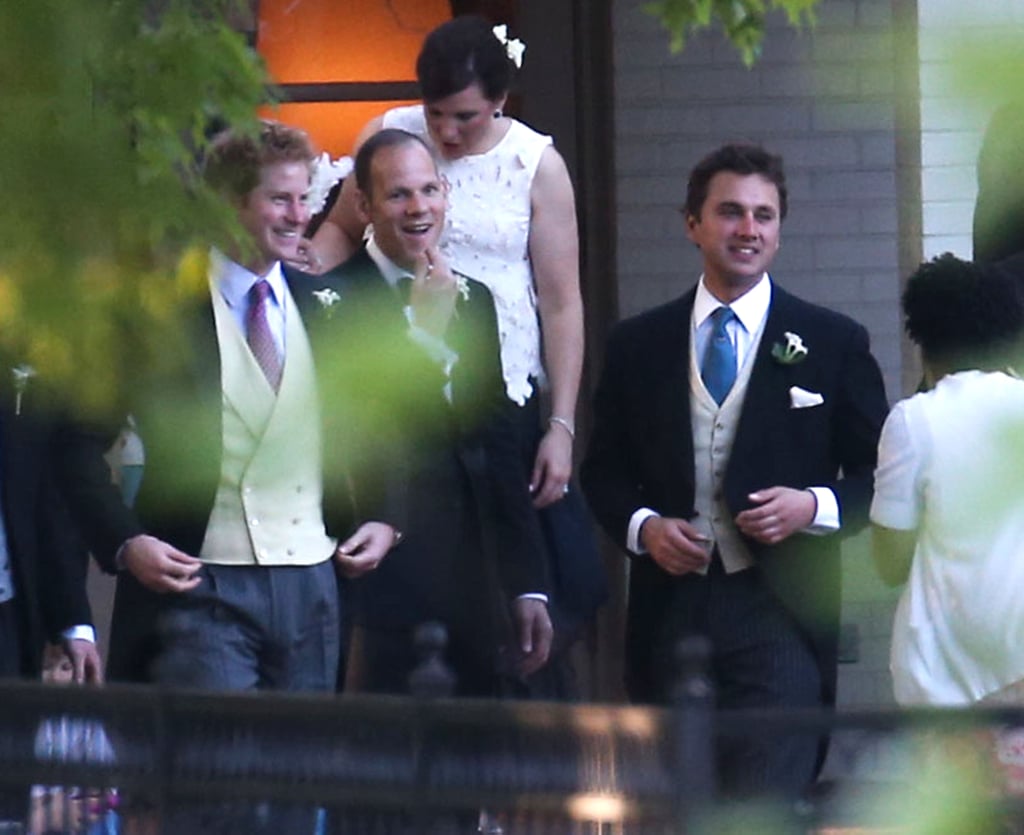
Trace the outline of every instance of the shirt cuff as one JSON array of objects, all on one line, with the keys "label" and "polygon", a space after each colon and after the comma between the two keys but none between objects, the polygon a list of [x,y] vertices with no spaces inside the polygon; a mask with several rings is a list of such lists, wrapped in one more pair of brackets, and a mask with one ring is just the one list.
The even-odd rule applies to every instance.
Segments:
[{"label": "shirt cuff", "polygon": [[627,530],[626,545],[628,550],[634,554],[641,555],[647,552],[640,542],[640,531],[643,524],[649,517],[661,515],[647,507],[636,510],[631,517]]},{"label": "shirt cuff", "polygon": [[817,507],[814,518],[809,526],[805,528],[802,532],[814,535],[822,535],[832,533],[839,530],[841,526],[841,521],[838,501],[835,494],[829,487],[809,487],[808,490],[815,496]]},{"label": "shirt cuff", "polygon": [[94,644],[96,643],[96,634],[93,626],[85,624],[77,625],[65,630],[61,633],[62,637],[65,641],[76,640],[85,640]]},{"label": "shirt cuff", "polygon": [[516,600],[525,599],[529,599],[538,600],[546,604],[549,604],[549,598],[547,594],[541,593],[525,593],[517,596]]},{"label": "shirt cuff", "polygon": [[119,546],[119,547],[114,556],[114,564],[116,572],[121,572],[127,570],[125,559],[125,552],[127,545],[128,539]]}]

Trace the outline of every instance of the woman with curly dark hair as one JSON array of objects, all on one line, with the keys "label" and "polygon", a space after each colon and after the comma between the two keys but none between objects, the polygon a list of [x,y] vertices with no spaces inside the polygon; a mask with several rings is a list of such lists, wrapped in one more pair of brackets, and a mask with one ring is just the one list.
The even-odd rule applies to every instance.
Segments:
[{"label": "woman with curly dark hair", "polygon": [[965,262],[947,254],[921,266],[909,280],[903,299],[907,334],[921,349],[928,389],[898,403],[888,417],[881,436],[872,513],[874,559],[884,579],[893,584],[908,580],[896,612],[891,651],[891,668],[896,699],[902,704],[965,705],[989,698],[1024,679],[1024,606],[1020,605],[1024,587],[1024,476],[1020,463],[1024,449],[1024,382],[1010,369],[1024,325],[1024,311],[1016,278],[994,266]]}]

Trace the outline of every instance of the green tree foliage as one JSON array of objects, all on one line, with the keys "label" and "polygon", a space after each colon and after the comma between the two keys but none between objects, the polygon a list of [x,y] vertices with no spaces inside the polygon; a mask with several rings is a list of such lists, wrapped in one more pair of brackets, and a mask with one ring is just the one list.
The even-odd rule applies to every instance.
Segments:
[{"label": "green tree foliage", "polygon": [[[0,133],[0,178],[5,196],[0,210],[0,355],[7,366],[26,364],[95,407],[115,389],[122,359],[139,350],[159,356],[174,350],[161,323],[168,320],[177,300],[203,283],[196,257],[181,259],[193,247],[230,227],[230,213],[198,180],[195,161],[209,139],[206,135],[213,118],[254,129],[256,107],[268,98],[266,73],[259,57],[225,21],[237,8],[237,0],[37,0],[0,6],[0,102],[6,125]],[[124,347],[120,326],[128,322],[137,342]],[[0,385],[7,387],[6,370],[0,365]]]},{"label": "green tree foliage", "polygon": [[673,52],[681,52],[688,37],[717,22],[739,52],[744,63],[749,67],[759,58],[764,35],[765,16],[771,10],[783,10],[794,27],[814,23],[814,9],[821,0],[650,0],[643,8],[658,19],[671,36],[670,46]]}]

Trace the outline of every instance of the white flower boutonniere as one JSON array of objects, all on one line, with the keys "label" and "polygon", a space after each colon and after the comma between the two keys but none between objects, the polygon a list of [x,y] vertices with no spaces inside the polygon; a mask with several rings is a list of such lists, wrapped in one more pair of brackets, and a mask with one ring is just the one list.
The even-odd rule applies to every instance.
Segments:
[{"label": "white flower boutonniere", "polygon": [[463,275],[456,275],[456,285],[458,293],[459,293],[464,301],[468,301],[470,294],[470,286],[468,280]]},{"label": "white flower boutonniere", "polygon": [[509,39],[507,32],[507,26],[503,24],[492,27],[492,31],[497,39],[505,48],[507,57],[514,63],[517,69],[521,68],[523,57],[526,47],[524,43],[520,40],[515,38]]},{"label": "white flower boutonniere", "polygon": [[785,344],[777,343],[772,347],[771,356],[779,363],[785,365],[792,365],[803,361],[808,355],[809,351],[798,334],[790,332],[784,332]]},{"label": "white flower boutonniere", "polygon": [[323,288],[321,289],[312,291],[312,295],[319,303],[329,318],[334,315],[334,306],[341,301],[341,297],[333,288]]},{"label": "white flower boutonniere", "polygon": [[23,395],[31,378],[35,376],[37,372],[33,367],[27,364],[22,364],[12,367],[12,372],[15,394],[15,415],[20,417]]},{"label": "white flower boutonniere", "polygon": [[322,210],[329,192],[339,180],[347,176],[352,171],[353,163],[351,157],[345,156],[333,161],[328,153],[324,151],[312,166],[311,181],[306,203],[311,215],[316,215]]}]

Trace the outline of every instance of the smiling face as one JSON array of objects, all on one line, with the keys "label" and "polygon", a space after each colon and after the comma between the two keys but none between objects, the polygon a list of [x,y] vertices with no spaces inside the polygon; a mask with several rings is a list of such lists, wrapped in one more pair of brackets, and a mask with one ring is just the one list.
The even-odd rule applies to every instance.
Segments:
[{"label": "smiling face", "polygon": [[381,147],[374,153],[371,164],[371,190],[369,195],[360,192],[359,203],[364,218],[373,224],[374,239],[381,250],[392,262],[411,272],[427,249],[436,245],[441,233],[445,216],[446,194],[433,159],[421,142],[413,140],[396,145]]},{"label": "smiling face", "polygon": [[701,250],[704,261],[704,277],[706,286],[720,301],[731,302],[754,286],[769,266],[779,248],[781,220],[779,193],[774,183],[759,174],[742,175],[729,171],[720,171],[711,178],[707,195],[698,217],[689,214],[686,219],[688,236]]},{"label": "smiling face", "polygon": [[487,98],[479,82],[475,82],[462,91],[423,105],[427,126],[432,140],[439,153],[446,159],[457,159],[466,155],[482,153],[488,150],[497,138],[495,128],[498,123],[493,114],[502,109],[505,102],[505,95],[493,101]]},{"label": "smiling face", "polygon": [[306,197],[310,184],[310,173],[308,165],[301,161],[271,163],[261,168],[259,184],[237,205],[238,219],[251,237],[253,250],[244,254],[244,266],[256,275],[265,276],[277,261],[295,259],[298,255],[298,248],[310,216],[306,203]]}]

